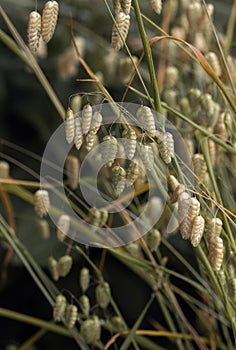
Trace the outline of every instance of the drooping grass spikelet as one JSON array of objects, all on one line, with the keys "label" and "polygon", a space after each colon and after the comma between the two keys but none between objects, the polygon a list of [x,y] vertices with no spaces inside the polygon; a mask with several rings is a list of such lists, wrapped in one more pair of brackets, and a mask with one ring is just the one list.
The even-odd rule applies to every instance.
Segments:
[{"label": "drooping grass spikelet", "polygon": [[67,255],[65,255],[61,257],[58,262],[58,268],[59,276],[64,277],[66,277],[70,271],[72,267],[73,260],[72,260],[71,256]]},{"label": "drooping grass spikelet", "polygon": [[63,320],[65,314],[66,304],[66,299],[62,294],[58,294],[56,297],[56,299],[55,303],[53,307],[53,318],[55,322],[59,322]]},{"label": "drooping grass spikelet", "polygon": [[152,170],[154,166],[154,157],[152,149],[150,145],[146,144],[140,144],[139,154],[142,161],[145,169],[148,170]]},{"label": "drooping grass spikelet", "polygon": [[0,177],[1,179],[5,179],[9,178],[10,167],[8,162],[4,161],[0,161]]},{"label": "drooping grass spikelet", "polygon": [[69,328],[73,328],[77,320],[78,314],[78,310],[76,306],[72,304],[66,306],[64,322],[65,326]]},{"label": "drooping grass spikelet", "polygon": [[116,15],[120,13],[121,9],[121,0],[113,0],[113,6],[115,14]]},{"label": "drooping grass spikelet", "polygon": [[161,156],[164,162],[167,164],[171,163],[171,161],[174,156],[174,140],[172,134],[168,132],[163,132],[159,134],[158,139],[158,148]]},{"label": "drooping grass spikelet", "polygon": [[193,166],[194,173],[197,178],[201,182],[203,182],[207,171],[207,166],[204,157],[204,155],[199,153],[195,153],[192,158]]},{"label": "drooping grass spikelet", "polygon": [[205,56],[206,59],[214,72],[218,77],[222,75],[222,72],[219,60],[215,52],[208,52]]},{"label": "drooping grass spikelet", "polygon": [[93,148],[96,137],[96,135],[94,131],[95,130],[90,130],[87,134],[85,138],[86,142],[86,146],[85,144],[87,151],[89,151]]},{"label": "drooping grass spikelet", "polygon": [[122,139],[126,155],[127,159],[131,160],[134,156],[136,151],[137,141],[136,142],[137,137],[135,131],[132,129],[127,129],[129,130],[124,130],[124,132],[122,134]]},{"label": "drooping grass spikelet", "polygon": [[145,239],[147,244],[149,248],[152,252],[156,251],[160,245],[161,241],[161,235],[160,231],[154,228],[153,228],[145,235]]},{"label": "drooping grass spikelet", "polygon": [[100,225],[101,227],[105,225],[108,219],[108,211],[104,209],[105,210],[100,210],[100,215],[101,213],[100,220]]},{"label": "drooping grass spikelet", "polygon": [[128,168],[126,172],[126,186],[128,187],[134,184],[134,183],[137,179],[140,173],[140,169],[138,164],[137,159],[133,159],[133,161],[131,161]]},{"label": "drooping grass spikelet", "polygon": [[201,240],[202,236],[204,232],[205,222],[204,218],[202,216],[198,216],[193,220],[191,233],[190,236],[190,240],[193,247],[197,247],[199,244]]},{"label": "drooping grass spikelet", "polygon": [[34,197],[34,209],[37,215],[42,218],[44,216],[46,216],[48,211],[50,207],[50,202],[49,195],[48,191],[44,190],[39,190],[35,192]]},{"label": "drooping grass spikelet", "polygon": [[62,241],[60,242],[64,241],[65,238],[69,231],[70,225],[70,217],[68,215],[64,214],[60,216],[57,223],[57,232],[56,232],[58,240]]},{"label": "drooping grass spikelet", "polygon": [[90,281],[90,273],[88,268],[84,267],[80,270],[79,278],[80,286],[82,290],[82,292],[84,292],[88,289]]},{"label": "drooping grass spikelet", "polygon": [[110,135],[108,135],[103,138],[102,149],[102,159],[106,165],[106,166],[111,167],[115,159],[117,152],[118,145],[117,144],[117,139],[114,137]]},{"label": "drooping grass spikelet", "polygon": [[27,31],[28,39],[28,43],[30,50],[35,55],[38,48],[41,34],[41,15],[36,11],[31,11],[28,17],[28,27]]},{"label": "drooping grass spikelet", "polygon": [[69,144],[73,142],[74,141],[75,133],[75,121],[73,112],[71,108],[69,106],[68,109],[66,111],[64,124],[65,126],[65,134],[66,140]]},{"label": "drooping grass spikelet", "polygon": [[93,207],[91,209],[90,207],[88,218],[89,218],[89,222],[91,225],[99,227],[100,225],[101,213],[97,208]]},{"label": "drooping grass spikelet", "polygon": [[208,240],[209,259],[213,269],[214,270],[217,272],[219,272],[220,271],[223,260],[224,254],[224,247],[222,238],[218,237],[220,236],[211,235]]},{"label": "drooping grass spikelet", "polygon": [[100,339],[100,335],[101,329],[100,322],[97,316],[91,316],[93,317],[86,319],[88,320],[83,321],[80,328],[80,332],[84,340],[87,344],[91,344],[95,342]]},{"label": "drooping grass spikelet", "polygon": [[91,130],[96,134],[100,128],[102,123],[102,115],[99,111],[95,111],[93,114],[91,122],[90,129]]},{"label": "drooping grass spikelet", "polygon": [[130,15],[127,15],[122,11],[118,13],[115,18],[116,22],[117,23],[113,25],[112,32],[112,40],[111,38],[113,48],[118,51],[123,47],[127,37],[130,25]]},{"label": "drooping grass spikelet", "polygon": [[175,87],[177,80],[178,82],[179,73],[179,69],[178,71],[177,67],[171,65],[166,68],[164,84],[164,87],[167,89],[171,89]]},{"label": "drooping grass spikelet", "polygon": [[121,4],[123,12],[127,15],[129,15],[131,8],[131,6],[132,0],[121,0]]},{"label": "drooping grass spikelet", "polygon": [[76,156],[70,155],[69,155],[66,160],[65,165],[66,172],[68,180],[69,180],[69,185],[72,190],[74,190],[77,188],[79,179],[79,173],[80,167],[79,160]]},{"label": "drooping grass spikelet", "polygon": [[108,305],[110,301],[111,297],[111,293],[109,284],[106,282],[101,282],[103,283],[98,284],[96,288],[95,289],[95,293],[97,302],[99,306],[103,309],[105,309]]},{"label": "drooping grass spikelet", "polygon": [[189,205],[190,204],[188,208],[185,216],[183,220],[180,224],[180,232],[183,239],[188,239],[190,238],[194,220],[199,214],[200,208],[200,203],[196,198],[192,197],[190,199]]},{"label": "drooping grass spikelet", "polygon": [[82,295],[79,299],[79,306],[81,310],[82,313],[87,317],[89,316],[90,308],[90,302],[89,298],[85,295]]},{"label": "drooping grass spikelet", "polygon": [[79,150],[81,147],[83,143],[83,135],[82,126],[82,122],[80,117],[76,117],[75,120],[75,134],[74,141],[76,149]]},{"label": "drooping grass spikelet", "polygon": [[136,114],[136,116],[139,122],[140,126],[152,136],[155,136],[156,130],[155,122],[154,117],[152,111],[149,107],[145,106],[140,106],[137,111]]},{"label": "drooping grass spikelet", "polygon": [[49,257],[48,258],[48,269],[54,281],[57,281],[59,279],[58,264],[57,260],[51,256]]},{"label": "drooping grass spikelet", "polygon": [[50,237],[50,228],[48,222],[44,219],[39,219],[37,222],[37,224],[40,236],[45,240],[49,239]]},{"label": "drooping grass spikelet", "polygon": [[92,119],[93,114],[92,107],[89,103],[85,105],[82,110],[82,128],[83,134],[85,134],[86,135],[89,131]]},{"label": "drooping grass spikelet", "polygon": [[59,6],[56,0],[49,0],[44,6],[42,16],[42,37],[46,44],[47,43],[51,40],[51,39],[55,31],[56,26],[58,17]]},{"label": "drooping grass spikelet", "polygon": [[126,171],[121,166],[117,165],[115,165],[112,169],[112,186],[114,190],[116,196],[118,196],[122,193],[123,193],[126,183]]},{"label": "drooping grass spikelet", "polygon": [[162,0],[149,0],[152,7],[154,11],[158,14],[160,14],[162,9]]},{"label": "drooping grass spikelet", "polygon": [[206,229],[206,233],[207,237],[210,237],[212,235],[216,236],[220,236],[220,235],[222,231],[223,222],[222,221],[220,218],[215,218],[215,217],[208,220],[207,219]]}]

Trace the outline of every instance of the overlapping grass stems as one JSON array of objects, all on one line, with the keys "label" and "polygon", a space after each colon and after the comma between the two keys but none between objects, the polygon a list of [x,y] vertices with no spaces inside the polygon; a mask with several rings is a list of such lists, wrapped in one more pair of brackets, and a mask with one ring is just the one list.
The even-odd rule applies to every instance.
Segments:
[{"label": "overlapping grass stems", "polygon": [[[103,249],[100,267],[96,266],[84,248],[65,238],[69,218],[62,217],[63,213],[55,208],[49,209],[61,219],[57,235],[65,246],[65,255],[58,260],[49,256],[49,265],[54,281],[65,277],[70,271],[72,259],[70,253],[74,251],[82,256],[93,281],[80,273],[81,294],[79,298],[60,291],[42,270],[18,238],[14,228],[13,211],[8,194],[14,194],[33,205],[34,199],[33,193],[27,187],[38,188],[39,182],[19,181],[7,177],[5,164],[1,164],[1,187],[0,196],[8,214],[7,220],[0,216],[1,238],[18,256],[52,307],[52,318],[63,323],[64,327],[1,308],[0,315],[32,324],[41,328],[36,334],[21,345],[20,349],[27,349],[48,331],[73,337],[81,349],[99,348],[108,349],[121,337],[120,350],[129,349],[131,344],[136,349],[166,349],[158,343],[158,336],[171,340],[168,346],[180,349],[232,349],[236,339],[235,316],[236,291],[235,256],[235,199],[224,192],[235,194],[235,160],[236,156],[235,139],[235,90],[233,72],[230,63],[234,58],[229,57],[234,23],[235,1],[231,17],[228,22],[227,35],[221,43],[212,21],[212,8],[203,1],[165,1],[162,11],[162,24],[160,28],[141,12],[142,3],[137,0],[133,0],[131,9],[129,1],[114,1],[114,9],[104,0],[104,5],[114,22],[113,45],[120,50],[123,45],[133,65],[127,91],[133,91],[137,98],[142,97],[158,114],[161,132],[165,133],[164,113],[175,123],[189,147],[194,166],[195,187],[190,184],[178,165],[177,159],[171,156],[171,161],[164,165],[159,155],[155,152],[155,165],[152,171],[155,185],[163,190],[160,179],[169,177],[168,200],[164,213],[153,232],[126,247]],[[129,329],[112,295],[112,288],[103,276],[103,270],[106,265],[106,254],[111,254],[141,278],[150,288],[150,298],[133,326]],[[34,55],[38,44],[33,43],[33,55],[0,5],[0,13],[11,33],[11,37],[0,28],[0,39],[33,70],[61,117],[64,118],[65,111],[52,88],[40,68]],[[193,252],[199,264],[197,271],[181,252],[171,245],[165,232],[171,211],[177,202],[180,212],[185,206],[184,199],[191,209],[184,209],[187,220],[180,222],[180,234],[194,245]],[[101,213],[89,211],[89,207],[72,191],[77,187],[74,183],[68,191],[80,206],[71,201],[74,210],[86,220],[90,220],[97,226],[112,226],[112,216],[101,222]],[[138,64],[133,58],[124,38],[128,33],[129,13],[131,13],[131,27],[136,21],[143,48]],[[139,329],[142,322],[155,298],[166,323],[165,328],[153,321],[153,329]],[[109,102],[114,102],[111,95],[82,57],[72,34],[78,59],[91,79]],[[136,187],[136,196],[131,208],[137,215],[141,209],[138,195],[146,192],[148,187],[144,181]],[[191,324],[178,302],[181,297],[195,314],[200,326]],[[169,254],[176,258],[188,274],[178,273],[167,264]],[[86,292],[88,288],[94,289],[97,303],[90,308]],[[117,182],[115,188],[119,193],[123,192],[117,186],[123,175],[128,172],[127,168],[122,172],[118,163],[118,170],[113,177]],[[154,56],[158,44],[163,51],[157,75]],[[150,143],[159,139],[147,129],[143,131]],[[110,331],[110,339],[105,345],[100,328]],[[192,68],[193,81],[187,77],[179,62],[187,69]],[[123,115],[122,124],[126,136],[131,128]],[[125,223],[132,221],[127,212],[123,209],[121,216]],[[183,281],[190,289],[182,290],[175,281]],[[37,212],[43,217],[47,208],[36,206]],[[214,60],[206,59],[208,53],[213,50],[216,54]],[[1,157],[11,163],[15,160],[1,152]],[[137,76],[140,82],[140,88],[133,84],[133,79]],[[151,4],[160,12],[160,0]],[[88,145],[91,140],[87,131],[84,138]],[[155,37],[149,39],[147,33],[150,28]],[[162,256],[162,245],[168,252],[167,256]],[[180,19],[174,28],[174,14]],[[37,192],[37,205],[40,205],[40,193]],[[199,297],[195,297],[190,293],[191,287]],[[31,157],[31,152],[17,148]],[[119,204],[121,208],[123,200],[121,195]],[[85,230],[81,224],[77,230]],[[30,173],[29,168],[19,165]],[[114,104],[114,113],[119,112]],[[96,233],[86,232],[93,237]],[[4,141],[10,147],[16,147]],[[68,186],[71,179],[68,175]],[[204,232],[202,221],[206,227]],[[37,28],[36,39],[39,35]],[[203,54],[198,50],[199,45]]]}]

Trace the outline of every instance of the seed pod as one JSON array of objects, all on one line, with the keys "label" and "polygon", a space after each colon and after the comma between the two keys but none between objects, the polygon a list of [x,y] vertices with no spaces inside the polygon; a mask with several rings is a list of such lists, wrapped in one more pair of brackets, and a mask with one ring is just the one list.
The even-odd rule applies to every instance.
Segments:
[{"label": "seed pod", "polygon": [[115,50],[118,51],[123,47],[127,37],[130,25],[130,15],[127,15],[122,11],[118,13],[115,18],[116,24],[113,25],[112,32],[112,45]]},{"label": "seed pod", "polygon": [[190,205],[190,195],[186,192],[184,192],[180,194],[178,198],[178,219],[179,223],[183,223],[182,222],[187,215],[188,210]]},{"label": "seed pod", "polygon": [[56,232],[58,240],[61,240],[59,241],[63,242],[69,231],[70,225],[70,217],[68,215],[64,214],[60,216],[57,223],[57,232]]},{"label": "seed pod", "polygon": [[100,112],[96,111],[96,113],[95,111],[92,117],[91,126],[90,124],[90,129],[94,131],[95,135],[97,133],[101,126],[102,122],[102,114]]},{"label": "seed pod", "polygon": [[73,114],[75,114],[79,112],[81,107],[82,101],[82,97],[79,95],[75,95],[71,97],[70,102],[70,106],[72,110]]},{"label": "seed pod", "polygon": [[67,255],[65,255],[61,257],[58,262],[58,268],[59,276],[64,277],[66,277],[69,273],[72,267],[73,260],[72,260],[71,256]]},{"label": "seed pod", "polygon": [[228,132],[225,123],[225,113],[221,113],[218,118],[218,119],[214,128],[214,134],[215,134],[221,139],[224,141],[227,141],[228,137]]},{"label": "seed pod", "polygon": [[112,168],[112,186],[114,190],[116,196],[119,196],[124,190],[126,182],[126,172],[121,166],[117,165]]},{"label": "seed pod", "polygon": [[149,145],[145,144],[140,144],[140,147],[139,154],[142,161],[145,169],[148,170],[152,170],[154,166],[154,157],[152,149]]},{"label": "seed pod", "polygon": [[84,267],[80,270],[79,280],[80,282],[80,286],[83,293],[88,289],[90,281],[90,273],[88,268]]},{"label": "seed pod", "polygon": [[110,135],[108,135],[103,138],[102,148],[101,153],[102,151],[102,159],[106,165],[106,166],[111,167],[113,163],[117,153],[117,139],[114,137]]},{"label": "seed pod", "polygon": [[190,236],[190,240],[193,247],[197,247],[199,244],[201,240],[202,236],[204,232],[205,222],[204,218],[202,216],[198,216],[193,220],[192,227],[192,228]]},{"label": "seed pod", "polygon": [[74,140],[75,134],[75,122],[73,113],[71,109],[71,108],[68,107],[67,111],[66,109],[65,122],[64,120],[65,129],[65,135],[67,143],[71,144]]},{"label": "seed pod", "polygon": [[88,218],[89,218],[89,222],[91,225],[99,227],[100,226],[101,214],[100,212],[97,208],[93,207],[91,209],[90,207]]},{"label": "seed pod", "polygon": [[140,106],[136,113],[136,116],[140,122],[142,128],[146,131],[152,136],[155,136],[156,131],[155,120],[152,111],[149,107],[145,106]]},{"label": "seed pod", "polygon": [[196,176],[199,181],[199,182],[203,182],[206,174],[207,168],[205,160],[203,154],[197,153],[193,155],[192,159],[193,165],[193,169]]},{"label": "seed pod", "polygon": [[181,184],[180,183],[172,194],[169,201],[171,202],[169,203],[173,203],[177,202],[180,195],[181,194],[184,192],[185,192],[186,188],[185,185]]},{"label": "seed pod", "polygon": [[159,230],[155,229],[151,229],[145,236],[145,239],[147,244],[149,248],[152,252],[156,251],[160,245],[161,241],[161,235]]},{"label": "seed pod", "polygon": [[76,117],[75,122],[75,135],[74,140],[75,146],[77,149],[78,151],[81,148],[83,141],[82,123],[82,122],[80,117]]},{"label": "seed pod", "polygon": [[207,219],[206,229],[206,233],[207,237],[210,237],[212,235],[216,236],[220,236],[222,229],[223,224],[221,219],[219,218],[212,218],[208,220]]},{"label": "seed pod", "polygon": [[83,134],[87,134],[90,128],[91,123],[93,114],[92,106],[89,104],[87,104],[83,107],[82,112],[82,128]]},{"label": "seed pod", "polygon": [[171,191],[174,192],[180,184],[176,177],[173,175],[169,175],[168,178],[168,182],[170,186]]},{"label": "seed pod", "polygon": [[209,259],[213,269],[214,270],[217,272],[219,272],[220,271],[223,260],[224,252],[223,240],[219,237],[214,235],[211,235],[208,240]]},{"label": "seed pod", "polygon": [[170,107],[174,108],[177,107],[178,103],[177,102],[178,93],[177,90],[171,89],[164,89],[164,91],[162,93],[162,97],[163,101],[167,103]]},{"label": "seed pod", "polygon": [[86,320],[82,322],[80,329],[80,332],[86,343],[89,344],[93,343],[98,340],[100,339],[100,332],[101,332],[100,328],[100,324],[99,320],[97,316],[93,316],[93,317]]},{"label": "seed pod", "polygon": [[193,140],[191,138],[188,138],[184,139],[185,144],[189,153],[189,156],[192,157],[195,152],[195,146]]},{"label": "seed pod", "polygon": [[171,89],[175,86],[179,76],[179,72],[177,68],[178,67],[172,66],[168,66],[166,69],[165,76],[164,85],[166,89]]},{"label": "seed pod", "polygon": [[76,306],[72,304],[66,306],[65,315],[64,323],[67,328],[73,328],[77,320],[78,314],[78,310]]},{"label": "seed pod", "polygon": [[195,108],[199,106],[199,99],[202,94],[200,90],[196,88],[191,88],[193,89],[190,89],[187,95],[191,108],[195,109]]},{"label": "seed pod", "polygon": [[121,5],[123,12],[127,15],[129,15],[131,8],[131,2],[133,1],[129,0],[121,0]]},{"label": "seed pod", "polygon": [[30,50],[33,54],[35,54],[38,48],[41,34],[41,15],[36,11],[31,11],[28,17],[28,27],[27,32],[28,38],[28,42]]},{"label": "seed pod", "polygon": [[59,279],[58,264],[57,260],[56,259],[55,260],[52,256],[48,258],[48,268],[51,275],[54,281],[57,281]]},{"label": "seed pod", "polygon": [[125,324],[124,322],[120,316],[113,316],[110,320],[110,325],[111,323],[112,330],[114,333],[118,333],[124,331],[126,327],[125,328]]},{"label": "seed pod", "polygon": [[99,284],[98,284],[95,290],[96,299],[99,306],[104,309],[107,307],[110,301],[111,295],[110,287],[108,283],[107,282],[103,282]]},{"label": "seed pod", "polygon": [[62,294],[58,294],[56,297],[56,300],[53,309],[53,318],[55,322],[59,322],[63,320],[65,314],[66,304],[66,299]]},{"label": "seed pod", "polygon": [[100,218],[100,225],[101,227],[105,225],[108,219],[108,214],[107,210],[100,210],[101,217]]},{"label": "seed pod", "polygon": [[70,186],[72,190],[75,190],[77,188],[79,179],[79,172],[80,168],[79,161],[77,157],[72,155],[69,155],[66,160],[65,167],[67,175],[69,182],[69,186]]},{"label": "seed pod", "polygon": [[50,207],[50,202],[49,195],[48,191],[44,190],[39,190],[35,192],[34,197],[34,209],[37,215],[40,217],[46,216],[48,211]]},{"label": "seed pod", "polygon": [[58,17],[59,7],[59,6],[57,2],[58,1],[52,0],[45,3],[43,11],[42,16],[42,37],[46,44],[47,43],[48,43],[51,39],[55,31],[56,26]]},{"label": "seed pod", "polygon": [[231,297],[234,303],[236,303],[236,278],[234,278],[230,280],[230,291]]},{"label": "seed pod", "polygon": [[122,134],[122,139],[126,155],[127,158],[131,160],[133,158],[136,151],[137,140],[136,142],[137,137],[135,131],[132,129],[127,129],[129,130],[124,130],[124,132]]},{"label": "seed pod", "polygon": [[209,154],[212,166],[214,167],[216,160],[216,146],[215,142],[211,139],[209,137],[208,142],[208,146]]},{"label": "seed pod", "polygon": [[0,161],[0,177],[1,179],[5,179],[9,178],[9,173],[10,167],[8,162],[4,161]]},{"label": "seed pod", "polygon": [[187,97],[184,97],[180,99],[178,104],[179,104],[180,109],[181,113],[187,116],[190,116],[191,114],[191,109],[189,101]]},{"label": "seed pod", "polygon": [[44,239],[46,240],[50,238],[50,230],[48,222],[44,219],[39,219],[41,220],[38,220],[37,224],[39,231],[40,236]]},{"label": "seed pod", "polygon": [[132,185],[137,179],[140,173],[140,169],[139,166],[137,162],[137,160],[133,159],[130,163],[126,173],[126,186],[128,187]]},{"label": "seed pod", "polygon": [[113,0],[113,5],[114,11],[116,15],[120,13],[121,11],[121,1],[119,0]]},{"label": "seed pod", "polygon": [[198,29],[200,25],[200,23],[203,17],[203,10],[201,4],[196,1],[192,3],[190,3],[187,7],[187,12],[186,12],[189,25],[190,29],[193,30],[193,31]]},{"label": "seed pod", "polygon": [[152,7],[154,11],[158,14],[160,14],[162,9],[162,0],[149,0]]},{"label": "seed pod", "polygon": [[126,249],[129,253],[131,255],[134,257],[138,258],[142,257],[142,255],[139,244],[137,242],[133,242],[128,244],[125,246]]},{"label": "seed pod", "polygon": [[180,224],[180,232],[183,239],[187,239],[190,238],[193,224],[194,219],[198,216],[200,209],[200,204],[198,200],[196,198],[192,197],[191,197],[190,201],[190,205],[187,211],[186,215],[183,220]]},{"label": "seed pod", "polygon": [[207,94],[203,94],[200,98],[199,101],[201,105],[201,106],[205,112],[207,117],[210,118],[214,115],[215,109],[215,102],[213,100],[211,95],[206,93]]},{"label": "seed pod", "polygon": [[218,275],[221,285],[225,287],[226,285],[226,276],[224,271],[222,270],[220,270],[218,274]]},{"label": "seed pod", "polygon": [[79,299],[79,305],[82,313],[87,317],[89,316],[90,308],[90,303],[89,299],[86,295],[82,295]]},{"label": "seed pod", "polygon": [[95,134],[94,130],[90,130],[87,134],[85,140],[86,138],[86,147],[87,151],[90,151],[94,145],[95,138],[96,134]]},{"label": "seed pod", "polygon": [[208,52],[205,56],[206,59],[209,64],[214,72],[218,77],[222,75],[222,71],[221,69],[219,60],[215,52]]},{"label": "seed pod", "polygon": [[168,132],[162,132],[158,137],[158,148],[161,156],[164,162],[167,164],[171,163],[171,160],[174,156],[174,140],[172,134]]}]

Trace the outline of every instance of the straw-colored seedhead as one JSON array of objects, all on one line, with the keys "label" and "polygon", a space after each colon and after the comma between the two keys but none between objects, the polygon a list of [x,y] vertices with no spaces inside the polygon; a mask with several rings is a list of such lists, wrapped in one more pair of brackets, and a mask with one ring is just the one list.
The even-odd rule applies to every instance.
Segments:
[{"label": "straw-colored seedhead", "polygon": [[98,284],[95,290],[96,299],[99,306],[103,309],[105,309],[108,305],[110,303],[111,295],[110,287],[108,283],[106,282],[101,282],[103,283]]},{"label": "straw-colored seedhead", "polygon": [[58,264],[57,260],[51,256],[49,257],[48,258],[48,269],[54,281],[57,281],[59,279]]},{"label": "straw-colored seedhead", "polygon": [[202,182],[203,182],[207,171],[207,166],[204,157],[204,155],[199,153],[195,153],[192,158],[194,174],[199,181]]},{"label": "straw-colored seedhead", "polygon": [[44,6],[44,7],[42,15],[42,37],[46,44],[47,43],[51,40],[55,31],[56,26],[58,17],[59,7],[57,1],[49,0]]},{"label": "straw-colored seedhead", "polygon": [[65,129],[65,136],[66,140],[69,144],[73,142],[75,137],[75,120],[73,112],[71,108],[69,106],[65,114],[65,123],[64,121]]},{"label": "straw-colored seedhead", "polygon": [[161,156],[164,162],[167,164],[171,163],[171,161],[174,156],[174,140],[172,134],[168,132],[162,132],[158,137],[158,148]]},{"label": "straw-colored seedhead", "polygon": [[53,307],[53,318],[55,322],[58,322],[63,321],[65,313],[66,307],[66,299],[62,294],[58,294],[56,298],[55,303]]},{"label": "straw-colored seedhead", "polygon": [[79,179],[79,173],[80,167],[79,160],[76,156],[70,155],[69,155],[66,160],[65,165],[66,172],[69,182],[69,186],[70,186],[72,190],[75,190],[77,188]]},{"label": "straw-colored seedhead", "polygon": [[118,196],[123,193],[126,183],[126,172],[123,167],[122,167],[119,165],[114,165],[112,169],[112,186],[114,190],[116,196]]},{"label": "straw-colored seedhead", "polygon": [[76,306],[72,304],[66,306],[64,322],[65,326],[69,328],[73,328],[77,320],[78,314],[78,310]]},{"label": "straw-colored seedhead", "polygon": [[66,277],[69,273],[72,267],[73,262],[72,257],[68,255],[65,255],[61,257],[58,262],[58,268],[59,276],[62,277]]},{"label": "straw-colored seedhead", "polygon": [[90,272],[88,268],[84,267],[80,270],[79,279],[79,281],[81,289],[83,293],[88,289],[90,281]]},{"label": "straw-colored seedhead", "polygon": [[200,242],[204,232],[205,222],[204,218],[202,216],[198,216],[193,220],[192,227],[192,228],[190,236],[190,240],[193,247],[197,247],[198,246]]},{"label": "straw-colored seedhead", "polygon": [[82,110],[82,130],[85,135],[89,132],[93,115],[93,112],[92,107],[89,103],[85,105]]},{"label": "straw-colored seedhead", "polygon": [[217,272],[219,272],[221,268],[223,260],[224,254],[224,247],[222,238],[218,237],[220,236],[211,235],[208,239],[208,245],[209,255],[209,259],[213,269],[214,270]]},{"label": "straw-colored seedhead", "polygon": [[28,27],[27,31],[28,39],[28,44],[30,49],[33,54],[36,54],[37,49],[38,49],[40,37],[41,35],[41,15],[36,11],[31,11],[28,17]]},{"label": "straw-colored seedhead", "polygon": [[37,215],[40,217],[46,216],[50,207],[50,202],[49,195],[48,191],[44,190],[39,190],[35,192],[34,197],[34,209]]},{"label": "straw-colored seedhead", "polygon": [[146,144],[140,144],[139,154],[141,159],[143,163],[144,168],[149,171],[151,171],[153,169],[154,165],[154,157],[152,149],[150,145]]},{"label": "straw-colored seedhead", "polygon": [[82,295],[79,299],[79,306],[81,310],[82,313],[87,317],[89,316],[90,308],[90,302],[89,298],[85,295]]},{"label": "straw-colored seedhead", "polygon": [[127,159],[132,160],[135,154],[137,145],[137,140],[136,142],[137,137],[135,131],[132,129],[127,129],[129,130],[125,130],[122,134],[122,141],[124,146],[125,152]]},{"label": "straw-colored seedhead", "polygon": [[117,139],[114,137],[110,135],[108,135],[103,138],[102,149],[102,159],[106,165],[106,166],[111,167],[116,157],[118,145],[117,143]]},{"label": "straw-colored seedhead", "polygon": [[158,14],[160,14],[162,9],[162,0],[149,0],[152,7],[154,11]]},{"label": "straw-colored seedhead", "polygon": [[111,38],[113,48],[117,51],[118,51],[123,47],[127,37],[130,25],[130,15],[127,15],[122,11],[118,13],[115,18],[116,24],[113,25],[112,32],[112,40]]}]

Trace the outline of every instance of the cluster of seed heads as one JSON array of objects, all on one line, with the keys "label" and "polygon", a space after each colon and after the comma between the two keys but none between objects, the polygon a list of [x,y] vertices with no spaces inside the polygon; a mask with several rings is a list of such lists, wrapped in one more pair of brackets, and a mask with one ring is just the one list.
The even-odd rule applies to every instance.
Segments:
[{"label": "cluster of seed heads", "polygon": [[71,256],[67,255],[63,255],[59,260],[57,260],[51,256],[48,259],[48,268],[51,275],[54,281],[56,281],[61,277],[66,277],[70,271],[72,267],[73,262]]},{"label": "cluster of seed heads", "polygon": [[56,298],[55,303],[53,309],[53,318],[55,322],[63,322],[66,327],[69,328],[73,328],[77,320],[78,316],[78,310],[76,306],[72,304],[68,304],[66,299],[62,294],[58,294]]},{"label": "cluster of seed heads", "polygon": [[105,210],[100,210],[94,207],[93,207],[89,209],[88,220],[90,224],[96,227],[101,227],[105,225],[107,221],[108,217],[108,212]]},{"label": "cluster of seed heads", "polygon": [[80,329],[80,332],[84,340],[87,344],[93,344],[100,339],[101,335],[101,325],[98,316],[94,315],[82,322]]},{"label": "cluster of seed heads", "polygon": [[43,9],[42,18],[39,12],[35,11],[30,12],[28,19],[28,27],[27,31],[28,35],[28,41],[29,47],[32,53],[36,54],[39,44],[41,35],[43,40],[47,44],[51,39],[55,31],[58,16],[59,6],[56,0],[51,0],[46,2]]},{"label": "cluster of seed heads", "polygon": [[34,209],[37,215],[42,218],[44,216],[46,216],[50,207],[50,202],[49,195],[48,191],[44,190],[37,190],[34,195]]}]

